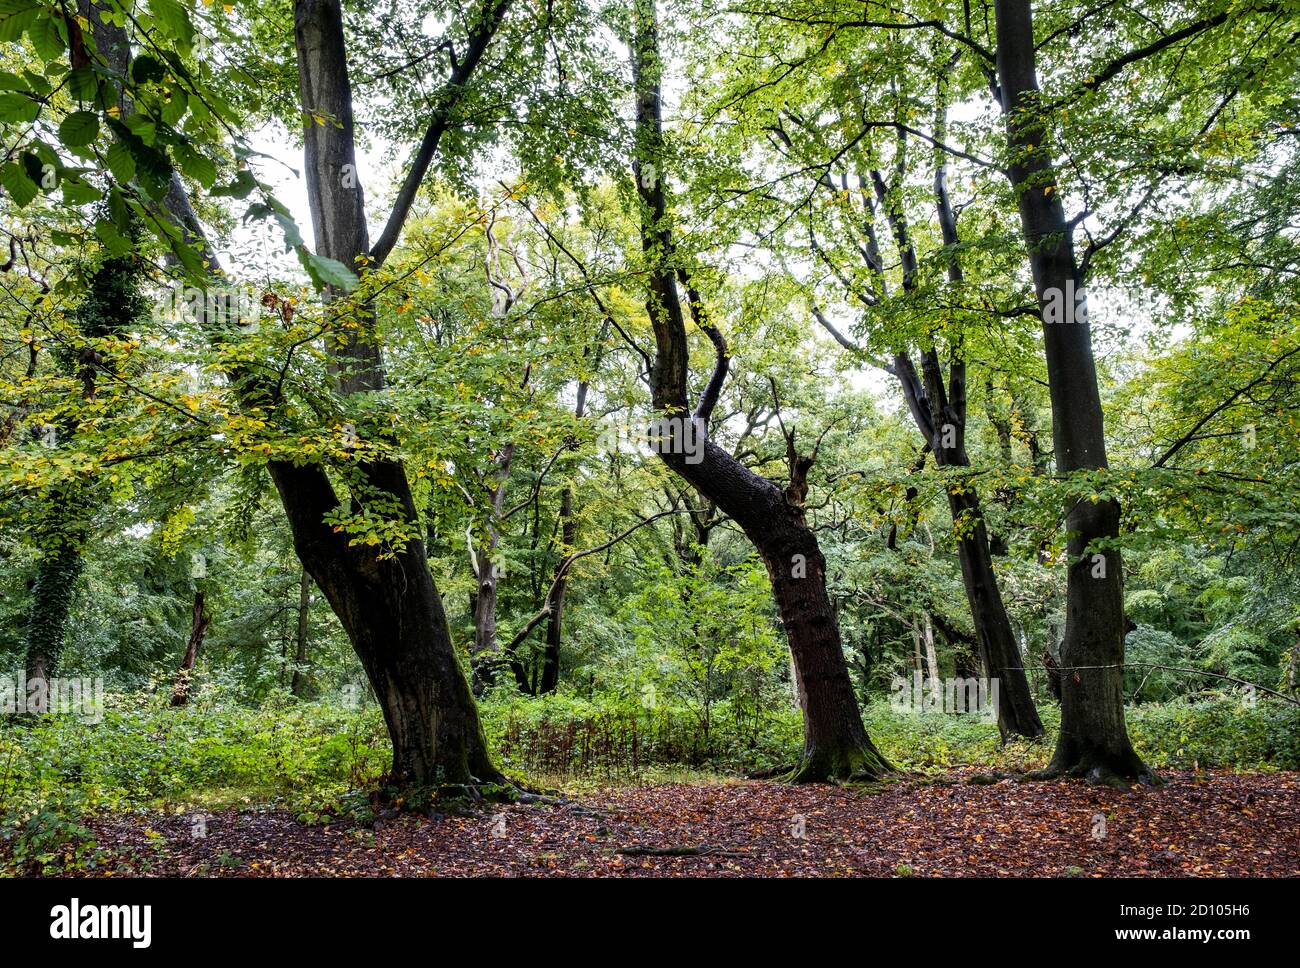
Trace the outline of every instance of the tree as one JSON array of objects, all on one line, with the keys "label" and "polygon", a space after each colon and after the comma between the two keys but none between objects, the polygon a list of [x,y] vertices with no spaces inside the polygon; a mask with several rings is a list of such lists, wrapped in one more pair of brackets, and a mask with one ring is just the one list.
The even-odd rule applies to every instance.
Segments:
[{"label": "tree", "polygon": [[[442,603],[429,571],[418,529],[419,516],[401,461],[386,457],[360,463],[354,468],[352,508],[369,501],[411,531],[387,553],[354,541],[331,517],[346,511],[323,464],[286,457],[266,464],[287,514],[298,556],[339,617],[365,669],[385,717],[393,747],[392,783],[417,787],[499,780],[502,776],[492,763],[466,677],[452,644]],[[306,149],[306,179],[319,252],[311,253],[298,243],[305,264],[326,287],[332,321],[343,337],[332,341],[339,393],[344,397],[381,393],[386,382],[370,304],[345,299],[355,268],[365,273],[379,269],[395,245],[452,115],[505,14],[509,0],[481,9],[469,25],[465,49],[435,100],[423,141],[414,157],[384,231],[374,246],[369,245],[361,183],[357,174],[353,110],[341,8],[337,0],[298,0],[293,9]],[[189,246],[203,253],[204,287],[220,288],[227,278],[206,239],[179,175],[173,170],[161,202]],[[127,34],[114,19],[93,19],[95,45],[111,76],[124,79],[132,61]],[[276,389],[245,366],[228,372],[247,411],[264,412],[279,404]],[[117,99],[120,114],[127,117],[134,107],[124,91]],[[220,314],[205,313],[202,322],[216,328]]]},{"label": "tree", "polygon": [[[1074,253],[1071,227],[1067,224],[1056,182],[1045,122],[1040,112],[1033,24],[1029,0],[996,0],[997,76],[1011,159],[1007,173],[1016,198],[1042,319],[1053,417],[1054,445],[1058,472],[1104,472],[1107,466],[1104,422],[1086,310],[1085,282]],[[1132,747],[1124,722],[1123,667],[1125,624],[1121,557],[1117,545],[1121,511],[1116,498],[1072,499],[1066,510],[1069,561],[1066,624],[1060,651],[1062,666],[1062,721],[1056,751],[1046,773],[1083,775],[1095,782],[1120,782],[1153,776]],[[1068,319],[1055,320],[1051,312],[1065,299]]]},{"label": "tree", "polygon": [[[802,781],[878,777],[891,768],[871,742],[863,725],[842,648],[837,617],[826,591],[826,563],[804,512],[808,473],[815,459],[797,452],[793,432],[788,439],[788,485],[783,489],[751,471],[708,438],[707,429],[728,371],[728,346],[675,250],[667,199],[667,174],[661,102],[662,65],[654,0],[634,0],[632,52],[636,108],[636,151],[633,168],[641,210],[641,241],[648,268],[647,311],[655,337],[656,353],[650,376],[654,409],[668,424],[656,447],[665,463],[737,523],[759,550],[767,569],[790,647],[804,722],[804,750],[791,778]],[[689,403],[688,375],[689,349],[679,283],[685,286],[694,324],[707,335],[715,350],[715,367],[693,410]],[[698,448],[687,442],[698,433]]]}]

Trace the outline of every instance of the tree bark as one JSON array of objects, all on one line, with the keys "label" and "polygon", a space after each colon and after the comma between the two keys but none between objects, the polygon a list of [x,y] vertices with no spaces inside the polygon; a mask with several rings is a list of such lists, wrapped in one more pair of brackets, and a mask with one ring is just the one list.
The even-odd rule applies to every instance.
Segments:
[{"label": "tree bark", "polygon": [[[551,609],[548,619],[537,694],[553,693],[558,687],[560,669],[560,654],[563,626],[563,612],[568,581],[566,572],[557,577],[550,599]],[[565,554],[570,553],[577,539],[577,520],[574,513],[574,488],[572,483],[568,483],[561,497],[561,543]],[[577,410],[579,418],[586,387],[585,383],[579,392],[580,400]]]},{"label": "tree bark", "polygon": [[923,639],[925,647],[926,663],[930,679],[936,683],[940,680],[937,656],[934,640],[933,627],[929,614],[923,617]]},{"label": "tree bark", "polygon": [[[1011,159],[1008,175],[1017,203],[1043,324],[1057,469],[1064,474],[1107,468],[1103,413],[1099,395],[1082,279],[1060,197],[1044,122],[1037,116],[1039,95],[1030,0],[995,0],[997,35],[997,76]],[[1065,635],[1061,644],[1061,731],[1048,775],[1083,775],[1093,782],[1119,783],[1153,776],[1132,748],[1125,726],[1123,703],[1124,618],[1121,556],[1113,544],[1119,533],[1120,509],[1117,500],[1074,501],[1067,510],[1069,568]],[[1065,302],[1066,320],[1052,321],[1048,310]]]},{"label": "tree bark", "polygon": [[[454,648],[441,601],[428,568],[423,541],[415,537],[389,559],[352,546],[324,522],[327,515],[342,506],[323,466],[274,460],[267,467],[288,517],[297,555],[334,610],[359,657],[382,707],[394,752],[389,781],[401,787],[503,780],[491,761],[468,681]],[[352,101],[339,0],[294,0],[294,19],[306,152],[306,180],[318,252],[351,268],[364,256],[370,269],[380,266],[395,245],[456,106],[502,22],[511,0],[498,0],[472,25],[462,56],[432,100],[429,125],[410,166],[380,240],[369,250],[362,189],[356,166]],[[379,342],[374,338],[371,306],[351,307],[356,323],[335,361],[341,394],[381,389],[384,381]],[[174,174],[162,207],[190,245],[199,250],[212,285],[229,283],[196,215],[180,176]],[[419,519],[403,467],[392,460],[374,460],[358,468],[365,486],[386,494],[413,528]],[[125,29],[92,16],[97,49],[121,70],[131,57]],[[276,402],[270,388],[253,371],[235,366],[228,375],[246,405],[265,407]],[[121,97],[123,118],[130,113],[129,98]]]},{"label": "tree bark", "polygon": [[[986,676],[999,680],[997,720],[1002,737],[1016,734],[1034,739],[1044,733],[992,563],[992,550],[976,487],[964,480],[946,486],[965,589]],[[970,461],[966,448],[967,398],[966,361],[960,353],[951,354],[946,381],[937,351],[933,346],[921,352],[922,373],[919,377],[907,352],[896,353],[893,369],[914,420],[940,468],[969,468]],[[917,260],[904,214],[893,206],[882,176],[876,171],[871,175],[904,265],[904,288],[915,292]],[[941,155],[934,176],[935,205],[944,245],[950,249],[959,243],[956,220],[947,190],[945,166]],[[955,255],[950,253],[947,266],[948,280],[959,285],[965,277]],[[942,136],[946,114],[941,106],[937,128]]]},{"label": "tree bark", "polygon": [[170,705],[176,707],[187,705],[193,670],[197,657],[210,622],[205,606],[205,591],[196,589],[193,603],[191,632],[187,643],[187,647],[177,673]]},{"label": "tree bark", "polygon": [[648,315],[655,334],[656,352],[651,381],[655,413],[678,420],[658,449],[666,464],[736,522],[757,548],[766,566],[790,648],[797,695],[804,719],[803,756],[790,778],[799,782],[877,777],[891,768],[866,734],[849,675],[836,616],[826,590],[826,566],[814,532],[807,526],[803,504],[810,458],[791,460],[791,485],[785,490],[752,472],[728,452],[706,439],[688,455],[685,451],[686,421],[705,430],[727,373],[728,356],[725,341],[693,297],[691,303],[696,324],[710,337],[716,352],[716,366],[693,412],[688,403],[688,345],[665,188],[661,95],[661,65],[654,0],[634,0],[633,74],[636,93],[636,150],[633,168],[642,209],[642,245],[649,264]]},{"label": "tree bark", "polygon": [[475,694],[480,693],[494,682],[496,667],[500,660],[498,645],[498,581],[502,571],[498,557],[500,538],[500,523],[504,510],[505,493],[515,450],[515,444],[507,444],[496,460],[494,484],[487,488],[489,507],[486,542],[475,554],[471,548],[473,569],[476,577],[476,591],[473,599],[474,641],[471,651],[472,674]]},{"label": "tree bark", "polygon": [[[491,761],[469,684],[452,643],[445,612],[428,567],[423,542],[414,538],[392,558],[380,559],[370,549],[349,546],[348,539],[323,523],[323,517],[339,503],[321,468],[275,461],[269,468],[288,515],[298,557],[334,610],[361,661],[384,715],[393,747],[392,783],[417,787],[501,780],[501,776]],[[408,522],[418,516],[401,466],[377,460],[366,475],[373,485],[400,499]]]}]

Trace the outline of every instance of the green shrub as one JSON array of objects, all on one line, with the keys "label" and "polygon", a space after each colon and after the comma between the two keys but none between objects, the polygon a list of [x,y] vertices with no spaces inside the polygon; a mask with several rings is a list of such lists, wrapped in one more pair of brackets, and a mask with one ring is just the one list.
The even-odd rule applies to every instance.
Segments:
[{"label": "green shrub", "polygon": [[[41,871],[93,866],[97,856],[93,840],[78,819],[93,811],[189,807],[209,809],[232,804],[273,802],[308,823],[364,812],[366,796],[389,766],[390,748],[378,709],[273,700],[258,708],[223,704],[214,697],[181,710],[162,706],[165,698],[111,694],[99,724],[61,716],[0,722],[0,870]],[[559,777],[596,783],[642,781],[682,770],[737,774],[795,763],[801,746],[801,720],[790,704],[757,716],[723,701],[715,704],[705,731],[697,709],[608,696],[586,699],[564,694],[533,698],[498,692],[480,706],[489,743],[505,771],[521,779]],[[1250,707],[1233,698],[1192,703],[1146,704],[1128,709],[1129,732],[1140,754],[1155,768],[1300,769],[1300,708],[1268,699]],[[878,701],[863,712],[869,731],[884,755],[907,772],[937,772],[959,767],[1022,770],[1042,766],[1050,757],[1060,712],[1052,705],[1040,709],[1049,734],[1041,742],[1001,745],[996,724],[973,716],[902,712]]]}]

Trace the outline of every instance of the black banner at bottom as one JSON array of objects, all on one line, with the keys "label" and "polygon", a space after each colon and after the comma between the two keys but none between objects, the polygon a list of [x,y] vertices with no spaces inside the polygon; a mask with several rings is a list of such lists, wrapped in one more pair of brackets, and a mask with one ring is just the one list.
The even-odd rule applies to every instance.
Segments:
[{"label": "black banner at bottom", "polygon": [[622,935],[625,942],[689,940],[693,954],[730,954],[814,935],[828,944],[885,936],[916,942],[909,960],[950,963],[966,943],[972,954],[989,952],[989,943],[1075,945],[1176,951],[1181,958],[1196,948],[1219,957],[1258,941],[1289,945],[1294,935],[1294,882],[1253,880],[834,880],[507,880],[285,879],[135,880],[130,879],[0,880],[0,936],[10,957],[28,950],[140,958],[181,953],[244,955],[367,953],[372,958],[388,944],[434,946],[465,941],[574,953],[590,947],[595,936]]}]

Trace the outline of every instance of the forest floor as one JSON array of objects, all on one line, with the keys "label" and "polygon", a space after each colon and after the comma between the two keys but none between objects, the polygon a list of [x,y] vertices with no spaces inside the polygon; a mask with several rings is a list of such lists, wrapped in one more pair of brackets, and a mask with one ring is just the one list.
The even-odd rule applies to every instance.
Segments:
[{"label": "forest floor", "polygon": [[1070,781],[970,783],[973,771],[955,771],[937,779],[904,779],[873,789],[783,785],[773,782],[674,784],[601,790],[558,805],[508,804],[470,815],[398,816],[361,828],[346,823],[303,825],[285,811],[248,809],[213,812],[196,829],[194,814],[103,815],[89,823],[107,860],[96,865],[96,873],[133,876],[1223,876],[1300,876],[1300,773],[1167,772],[1167,785],[1128,792]]}]

